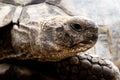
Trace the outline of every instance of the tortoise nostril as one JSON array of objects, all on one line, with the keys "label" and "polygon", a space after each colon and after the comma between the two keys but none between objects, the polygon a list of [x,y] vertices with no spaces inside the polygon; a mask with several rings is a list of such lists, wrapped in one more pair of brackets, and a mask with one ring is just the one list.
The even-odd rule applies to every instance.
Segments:
[{"label": "tortoise nostril", "polygon": [[90,34],[86,37],[89,39],[93,40],[97,39],[97,35],[94,34]]},{"label": "tortoise nostril", "polygon": [[76,31],[80,32],[82,30],[82,26],[80,24],[74,23],[70,25],[71,28]]}]

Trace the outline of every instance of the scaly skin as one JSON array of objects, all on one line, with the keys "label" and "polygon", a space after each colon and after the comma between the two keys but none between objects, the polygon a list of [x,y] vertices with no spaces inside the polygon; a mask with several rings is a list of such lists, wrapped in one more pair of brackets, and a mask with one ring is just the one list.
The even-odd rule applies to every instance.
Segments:
[{"label": "scaly skin", "polygon": [[120,73],[117,67],[110,61],[106,59],[103,59],[99,57],[95,57],[91,55],[87,54],[79,54],[79,55],[72,57],[69,58],[64,60],[59,63],[57,63],[57,69],[56,67],[58,75],[62,75],[60,77],[61,80],[119,80],[120,78]]},{"label": "scaly skin", "polygon": [[[70,57],[56,63],[57,62],[45,62],[27,61],[19,61],[11,60],[7,61],[7,63],[8,64],[1,64],[6,62],[6,61],[1,62],[0,67],[1,68],[3,68],[3,71],[0,71],[0,80],[8,79],[7,80],[11,79],[16,80],[119,80],[120,78],[120,73],[117,67],[110,61],[106,59],[103,59],[99,57],[95,57],[91,55],[87,54],[80,54],[73,57]],[[8,77],[3,77],[6,76]]]}]

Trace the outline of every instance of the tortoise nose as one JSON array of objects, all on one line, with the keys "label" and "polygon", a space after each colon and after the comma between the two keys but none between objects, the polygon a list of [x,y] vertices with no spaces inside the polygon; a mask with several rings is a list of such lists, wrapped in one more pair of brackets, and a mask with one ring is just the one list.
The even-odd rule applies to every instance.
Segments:
[{"label": "tortoise nose", "polygon": [[80,24],[76,23],[71,23],[70,26],[74,31],[80,32],[83,28]]},{"label": "tortoise nose", "polygon": [[98,35],[96,34],[87,34],[87,39],[94,40],[98,38]]}]

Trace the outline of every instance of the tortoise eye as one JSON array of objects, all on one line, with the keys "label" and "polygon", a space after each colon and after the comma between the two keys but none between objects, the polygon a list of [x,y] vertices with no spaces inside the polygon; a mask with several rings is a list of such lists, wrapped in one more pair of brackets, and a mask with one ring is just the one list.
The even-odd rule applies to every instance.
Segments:
[{"label": "tortoise eye", "polygon": [[79,32],[82,30],[82,26],[80,24],[74,23],[70,25],[71,28],[76,31]]}]

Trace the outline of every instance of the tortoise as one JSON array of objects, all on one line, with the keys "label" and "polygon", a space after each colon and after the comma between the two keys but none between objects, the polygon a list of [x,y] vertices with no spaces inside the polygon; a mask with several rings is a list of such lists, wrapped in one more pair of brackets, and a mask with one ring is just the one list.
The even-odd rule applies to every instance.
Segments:
[{"label": "tortoise", "polygon": [[22,80],[27,80],[25,79],[32,80],[33,79],[48,80],[52,79],[57,80],[81,80],[79,79],[86,80],[119,80],[120,74],[118,69],[112,62],[108,60],[103,58],[95,57],[94,55],[86,54],[85,51],[93,47],[95,44],[97,40],[98,36],[98,30],[97,26],[98,26],[95,22],[90,19],[83,17],[77,16],[75,15],[65,7],[64,8],[63,4],[64,1],[58,0],[0,0],[1,13],[0,18],[1,16],[0,27],[0,63],[1,61],[0,69],[1,67],[0,76],[1,80],[17,80],[15,79]]}]

